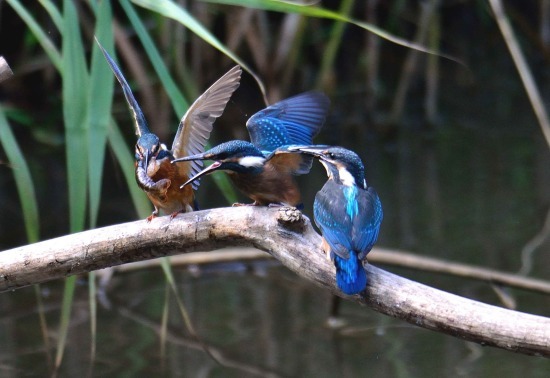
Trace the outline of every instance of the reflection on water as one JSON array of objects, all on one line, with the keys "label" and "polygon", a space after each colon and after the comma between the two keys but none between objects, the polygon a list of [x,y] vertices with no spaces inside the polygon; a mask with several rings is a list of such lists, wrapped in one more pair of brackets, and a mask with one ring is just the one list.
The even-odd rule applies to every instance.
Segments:
[{"label": "reflection on water", "polygon": [[[231,367],[221,367],[206,355],[184,329],[176,304],[171,299],[165,345],[160,342],[161,324],[165,293],[164,280],[160,269],[118,275],[108,293],[112,308],[99,310],[97,358],[94,367],[94,376],[222,376],[226,377],[261,376],[371,376],[383,377],[408,376],[480,376],[530,377],[547,376],[550,361],[479,346],[423,329],[392,319],[351,303],[343,303],[340,312],[346,325],[335,331],[325,326],[331,297],[324,291],[300,279],[282,267],[263,262],[255,265],[259,274],[249,272],[210,270],[196,278],[185,269],[176,273],[182,295],[198,332],[206,344]],[[32,289],[1,295],[3,314],[1,321],[0,370],[2,376],[41,376],[46,370],[46,358],[34,310]],[[74,307],[74,321],[71,328],[61,376],[81,376],[89,363],[89,320],[86,288],[80,285]],[[48,319],[54,325],[59,314],[59,284],[44,285],[51,290],[52,296],[45,299]]]}]

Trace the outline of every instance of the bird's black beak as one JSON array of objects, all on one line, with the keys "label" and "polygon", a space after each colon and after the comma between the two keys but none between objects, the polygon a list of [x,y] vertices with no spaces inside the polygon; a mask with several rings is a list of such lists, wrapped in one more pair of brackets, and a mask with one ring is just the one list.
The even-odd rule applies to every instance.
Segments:
[{"label": "bird's black beak", "polygon": [[200,154],[192,155],[176,159],[175,159],[171,161],[172,165],[174,163],[188,161],[201,160],[205,160],[212,159],[212,158],[211,154],[203,153]]},{"label": "bird's black beak", "polygon": [[[222,163],[221,161],[216,161],[210,165],[199,172],[188,180],[182,185],[181,184],[180,189],[199,179],[203,176],[207,175],[217,170],[221,167]],[[187,158],[183,158],[172,161],[174,162],[181,161],[196,160],[198,159],[189,159],[189,157],[185,157]]]},{"label": "bird's black beak", "polygon": [[324,157],[324,153],[328,148],[330,146],[324,145],[313,145],[311,146],[292,146],[288,148],[289,151],[293,151],[307,154],[318,158],[321,159]]}]

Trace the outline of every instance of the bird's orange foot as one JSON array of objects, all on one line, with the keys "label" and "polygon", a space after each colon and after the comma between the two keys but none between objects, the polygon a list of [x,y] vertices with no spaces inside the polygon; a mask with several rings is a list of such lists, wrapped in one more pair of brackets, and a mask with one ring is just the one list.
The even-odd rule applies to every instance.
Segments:
[{"label": "bird's orange foot", "polygon": [[170,216],[170,220],[174,219],[179,213],[184,212],[182,211],[177,211],[173,212]]},{"label": "bird's orange foot", "polygon": [[156,207],[155,205],[155,210],[153,211],[151,215],[146,218],[146,220],[149,224],[152,220],[152,219],[156,217],[157,215],[158,217],[159,212],[157,208]]},{"label": "bird's orange foot", "polygon": [[327,242],[324,237],[322,239],[321,248],[326,255],[327,260],[331,261],[331,251],[330,246]]}]

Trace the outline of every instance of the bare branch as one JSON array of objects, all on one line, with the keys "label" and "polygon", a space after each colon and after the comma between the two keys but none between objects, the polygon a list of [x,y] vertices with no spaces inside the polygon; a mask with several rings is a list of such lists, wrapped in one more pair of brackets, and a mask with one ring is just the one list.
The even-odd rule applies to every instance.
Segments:
[{"label": "bare branch", "polygon": [[125,263],[200,250],[204,251],[229,246],[248,246],[267,251],[291,270],[342,297],[364,304],[377,311],[409,322],[416,325],[464,339],[521,353],[550,357],[550,319],[501,308],[470,300],[413,282],[370,265],[367,266],[369,281],[367,288],[361,295],[345,296],[335,286],[334,268],[320,250],[320,237],[312,228],[308,219],[292,208],[239,207],[208,210],[180,215],[170,222],[169,217],[157,218],[150,223],[140,221],[92,230],[18,248],[0,253],[0,291],[10,290],[29,285]]}]

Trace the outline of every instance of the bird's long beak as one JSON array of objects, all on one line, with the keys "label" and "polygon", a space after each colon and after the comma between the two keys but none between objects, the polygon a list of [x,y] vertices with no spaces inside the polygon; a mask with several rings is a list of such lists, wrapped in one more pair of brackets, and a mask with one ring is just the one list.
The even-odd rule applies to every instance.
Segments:
[{"label": "bird's long beak", "polygon": [[[222,161],[216,161],[210,165],[199,172],[188,180],[182,185],[181,184],[180,189],[199,179],[203,176],[207,175],[215,171],[222,165]],[[185,157],[185,158],[178,159],[173,161],[174,162],[178,161],[197,160],[195,159],[189,159],[189,157]]]},{"label": "bird's long beak", "polygon": [[307,154],[312,155],[318,158],[322,158],[323,156],[323,151],[327,150],[329,146],[325,145],[312,145],[310,146],[292,146],[288,147],[288,150],[291,151],[299,152]]},{"label": "bird's long beak", "polygon": [[172,160],[171,163],[174,163],[187,161],[202,160],[207,160],[212,158],[208,155],[209,154],[203,153],[200,154],[192,155]]}]

